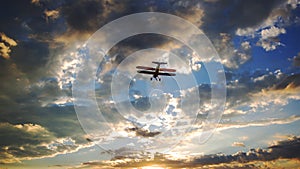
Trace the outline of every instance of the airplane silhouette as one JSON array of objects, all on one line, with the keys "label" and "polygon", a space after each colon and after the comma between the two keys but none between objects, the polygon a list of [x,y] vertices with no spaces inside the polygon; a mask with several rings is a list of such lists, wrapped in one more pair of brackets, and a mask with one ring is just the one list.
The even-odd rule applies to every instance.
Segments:
[{"label": "airplane silhouette", "polygon": [[143,66],[138,66],[135,68],[139,69],[143,69],[141,70],[137,70],[138,73],[145,74],[150,74],[153,76],[150,78],[151,82],[153,78],[154,79],[157,81],[161,81],[161,77],[160,79],[159,75],[164,76],[176,76],[176,74],[174,73],[167,73],[170,72],[176,72],[176,70],[174,69],[164,68],[160,68],[160,65],[167,64],[166,62],[157,62],[153,61],[152,63],[157,64],[156,68]]}]

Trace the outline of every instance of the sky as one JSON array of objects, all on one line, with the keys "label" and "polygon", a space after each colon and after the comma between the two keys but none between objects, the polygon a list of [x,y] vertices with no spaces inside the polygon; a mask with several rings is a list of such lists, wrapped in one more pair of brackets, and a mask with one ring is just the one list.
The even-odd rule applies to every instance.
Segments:
[{"label": "sky", "polygon": [[[175,0],[21,0],[1,1],[0,11],[0,168],[171,168],[299,168],[300,164],[300,108],[300,14],[300,0],[195,0],[191,1]],[[193,29],[186,24],[179,24],[173,20],[164,20],[163,24],[159,25],[159,19],[148,19],[150,25],[145,25],[142,17],[138,20],[127,20],[117,27],[108,27],[108,32],[102,33],[104,27],[122,17],[142,12],[158,12],[178,17],[194,25]],[[161,81],[150,81],[150,76],[137,74],[135,67],[139,65],[153,67],[152,61],[165,61],[169,64],[161,66],[177,69],[175,77],[161,76]],[[104,54],[102,50],[112,43],[109,38],[119,33],[157,27],[174,37],[149,33],[123,37]],[[186,43],[175,38],[192,35]],[[196,54],[193,45],[203,52]],[[194,27],[201,32],[195,33]]]}]

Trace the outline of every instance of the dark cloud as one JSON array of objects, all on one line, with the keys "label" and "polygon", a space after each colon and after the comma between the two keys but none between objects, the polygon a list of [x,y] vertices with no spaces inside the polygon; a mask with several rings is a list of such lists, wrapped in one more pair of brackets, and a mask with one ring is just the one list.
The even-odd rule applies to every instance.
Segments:
[{"label": "dark cloud", "polygon": [[162,132],[153,132],[146,130],[143,129],[138,127],[128,127],[130,128],[126,128],[125,131],[130,132],[135,132],[136,136],[147,137],[155,137],[155,136],[160,134]]},{"label": "dark cloud", "polygon": [[267,148],[272,151],[269,153],[275,156],[272,158],[300,158],[300,154],[298,153],[300,150],[300,138],[295,136],[294,136],[286,140],[280,141],[275,144]]},{"label": "dark cloud", "polygon": [[151,11],[155,10],[156,11],[167,12],[170,6],[167,0],[162,1],[156,0],[151,2],[144,0],[137,0],[131,1],[127,0],[123,1],[115,0],[110,1],[100,0],[89,0],[77,1],[75,2],[71,0],[67,0],[62,6],[61,11],[70,29],[77,31],[89,32],[93,33],[97,30],[102,26],[107,23],[122,16],[134,13]]},{"label": "dark cloud", "polygon": [[116,60],[116,63],[119,63],[125,58],[131,54],[135,52],[143,49],[154,48],[164,48],[163,45],[173,41],[175,40],[173,38],[162,35],[152,34],[140,34],[142,35],[138,35],[132,36],[123,40],[114,46],[108,53],[108,55],[113,56],[117,56]]},{"label": "dark cloud", "polygon": [[103,23],[104,18],[101,17],[104,12],[102,1],[89,1],[83,0],[85,1],[71,1],[63,6],[62,11],[62,13],[66,19],[67,24],[73,29],[79,31],[96,31]]},{"label": "dark cloud", "polygon": [[225,154],[217,155],[206,155],[200,158],[197,158],[193,160],[195,163],[206,164],[228,163],[235,161],[241,163],[246,163],[252,161],[268,161],[275,160],[281,158],[300,158],[299,153],[297,153],[300,149],[300,138],[298,137],[293,137],[288,140],[280,141],[275,145],[269,147],[265,149],[251,149],[250,151],[246,152],[239,152],[235,154],[231,155],[223,155]]},{"label": "dark cloud", "polygon": [[220,1],[216,1],[212,3],[205,3],[205,7],[206,11],[205,16],[203,20],[205,24],[202,27],[206,33],[218,33],[222,32],[227,33],[231,33],[238,28],[243,28],[256,26],[265,20],[270,14],[273,8],[286,1],[280,0],[269,1],[267,0],[251,0],[239,1],[223,0]]},{"label": "dark cloud", "polygon": [[299,87],[300,85],[300,74],[293,74],[295,75],[291,75],[285,78],[274,87],[277,90],[284,89],[288,87],[293,88]]},{"label": "dark cloud", "polygon": [[[24,74],[27,78],[37,80],[35,79],[39,78],[47,72],[45,66],[49,59],[49,50],[50,46],[53,46],[53,37],[58,34],[63,30],[64,24],[59,20],[52,22],[47,22],[44,14],[45,6],[41,5],[38,6],[33,4],[29,0],[20,2],[14,0],[12,1],[3,2],[0,7],[0,13],[2,17],[0,19],[0,30],[6,35],[16,41],[18,45],[12,48],[11,49],[10,57],[11,61],[17,66],[20,72]],[[7,71],[2,67],[0,67],[0,71]],[[1,80],[5,81],[7,79],[4,78]]]},{"label": "dark cloud", "polygon": [[[32,34],[37,35],[42,35],[47,36],[47,39],[51,39],[54,35],[52,33],[56,32],[60,32],[64,25],[60,20],[56,22],[46,22],[44,11],[47,9],[51,9],[50,4],[51,3],[47,3],[48,6],[43,5],[37,6],[31,3],[30,0],[27,0],[20,2],[16,0],[8,1],[1,4],[0,11],[1,16],[0,21],[0,30],[2,31],[10,37],[20,42],[30,41],[31,40],[29,36]],[[47,1],[42,1],[45,2]]]},{"label": "dark cloud", "polygon": [[[44,70],[40,69],[45,66],[48,60],[47,60],[49,53],[49,45],[46,43],[42,43],[35,41],[27,41],[29,42],[24,42],[20,43],[17,47],[15,47],[12,53],[12,58],[11,58],[18,66],[21,71],[27,74],[32,75],[35,73],[39,73],[36,71],[40,70],[38,71],[47,72]],[[28,76],[31,78],[34,76]]]},{"label": "dark cloud", "polygon": [[21,28],[22,22],[27,22],[27,19],[38,16],[41,11],[39,8],[30,4],[30,1],[24,1],[20,2],[16,0],[11,0],[13,1],[9,1],[3,2],[1,3],[0,12],[1,16],[3,16],[0,20],[0,29],[4,32],[10,35],[13,35],[13,38],[17,38],[16,37],[21,35],[26,32]]},{"label": "dark cloud", "polygon": [[[16,64],[15,64],[10,61],[6,61],[8,62],[0,62],[0,73],[2,81],[2,83],[0,83],[0,92],[2,96],[7,96],[5,97],[1,97],[6,100],[12,99],[19,96],[23,96],[21,95],[26,93],[25,92],[24,87],[28,85],[30,83],[29,82],[26,75],[22,72],[19,69]],[[15,85],[10,85],[13,84]]]}]

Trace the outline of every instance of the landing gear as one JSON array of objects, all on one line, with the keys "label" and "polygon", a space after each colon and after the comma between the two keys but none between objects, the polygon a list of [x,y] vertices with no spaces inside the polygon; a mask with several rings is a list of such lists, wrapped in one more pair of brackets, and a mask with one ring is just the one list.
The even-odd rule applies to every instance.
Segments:
[{"label": "landing gear", "polygon": [[152,81],[154,79],[157,81],[161,81],[161,78],[157,77],[151,77],[150,80]]}]

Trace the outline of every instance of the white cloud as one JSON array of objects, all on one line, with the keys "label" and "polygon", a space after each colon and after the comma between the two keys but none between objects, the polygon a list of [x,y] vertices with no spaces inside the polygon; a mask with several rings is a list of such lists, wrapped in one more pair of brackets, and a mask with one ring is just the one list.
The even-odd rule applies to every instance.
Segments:
[{"label": "white cloud", "polygon": [[260,46],[267,51],[272,51],[276,49],[277,49],[278,46],[283,46],[285,45],[278,41],[280,40],[277,39],[269,39],[263,40],[263,39],[259,41],[258,40],[257,45]]},{"label": "white cloud", "polygon": [[78,65],[82,64],[82,60],[84,57],[84,53],[82,53],[81,48],[85,47],[83,46],[85,45],[79,45],[74,48],[66,49],[65,48],[65,53],[60,54],[49,61],[48,65],[50,68],[51,73],[57,78],[60,89],[68,89],[70,88],[72,83],[74,82],[76,74],[78,70]]},{"label": "white cloud", "polygon": [[255,82],[262,81],[268,77],[270,75],[265,75],[267,74],[260,76],[252,79],[254,83]]},{"label": "white cloud", "polygon": [[250,42],[246,41],[241,43],[241,46],[244,50],[248,50],[252,48],[251,47]]},{"label": "white cloud", "polygon": [[256,31],[256,28],[248,27],[246,28],[238,28],[235,33],[236,35],[241,36],[254,36]]},{"label": "white cloud", "polygon": [[274,26],[270,26],[272,27],[264,29],[261,32],[261,37],[259,41],[258,40],[257,45],[262,47],[263,48],[267,51],[271,51],[276,49],[279,46],[283,46],[285,45],[281,43],[278,37],[281,34],[285,34],[286,32],[287,31],[283,28],[279,28]]},{"label": "white cloud", "polygon": [[55,140],[48,144],[47,143],[47,148],[51,150],[55,150],[54,151],[58,149],[59,147],[64,146],[76,146],[75,142],[76,144],[75,140],[71,139],[73,138],[68,137],[66,138],[60,138]]},{"label": "white cloud", "polygon": [[241,128],[257,126],[265,126],[277,124],[287,124],[300,120],[300,116],[292,115],[292,116],[285,118],[269,119],[253,121],[245,122],[236,122],[220,123],[218,129],[217,127],[217,131],[220,131],[235,128]]},{"label": "white cloud", "polygon": [[73,104],[73,98],[71,97],[63,96],[56,99],[56,100],[51,103],[52,104],[54,104],[60,106],[64,106],[68,105]]},{"label": "white cloud", "polygon": [[296,66],[300,66],[300,53],[299,51],[297,55],[293,57],[293,65]]},{"label": "white cloud", "polygon": [[190,63],[189,64],[192,69],[192,70],[197,71],[199,71],[201,68],[201,59],[194,54],[193,55],[191,59],[190,58]]},{"label": "white cloud", "polygon": [[267,39],[276,37],[280,35],[281,34],[285,34],[286,32],[287,31],[283,28],[280,28],[273,26],[272,27],[264,29],[261,31],[261,35],[262,39]]},{"label": "white cloud", "polygon": [[246,111],[233,109],[226,109],[223,114],[224,115],[242,115],[248,113]]}]

